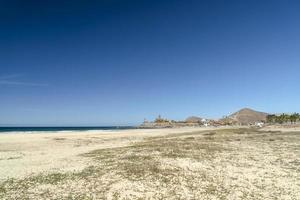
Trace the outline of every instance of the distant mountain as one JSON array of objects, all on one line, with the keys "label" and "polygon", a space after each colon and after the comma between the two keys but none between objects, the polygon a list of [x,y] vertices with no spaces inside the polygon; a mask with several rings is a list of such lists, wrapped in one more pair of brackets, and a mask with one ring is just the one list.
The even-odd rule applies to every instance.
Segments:
[{"label": "distant mountain", "polygon": [[238,123],[243,125],[254,124],[255,122],[266,121],[266,116],[267,118],[268,113],[261,112],[257,111],[247,108],[244,108],[236,112],[229,116],[229,118]]},{"label": "distant mountain", "polygon": [[192,116],[188,117],[185,121],[185,122],[192,123],[196,123],[201,122],[202,118],[194,116]]}]

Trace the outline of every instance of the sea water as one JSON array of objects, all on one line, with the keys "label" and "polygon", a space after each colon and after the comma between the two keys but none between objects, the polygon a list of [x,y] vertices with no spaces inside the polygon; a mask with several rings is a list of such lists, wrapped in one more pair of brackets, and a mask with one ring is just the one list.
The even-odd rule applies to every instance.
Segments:
[{"label": "sea water", "polygon": [[133,129],[136,127],[128,126],[104,126],[94,127],[96,126],[90,127],[85,126],[83,127],[0,127],[0,134],[19,133],[34,133],[43,132],[47,133],[60,132],[69,132],[88,131],[107,130],[120,130]]}]

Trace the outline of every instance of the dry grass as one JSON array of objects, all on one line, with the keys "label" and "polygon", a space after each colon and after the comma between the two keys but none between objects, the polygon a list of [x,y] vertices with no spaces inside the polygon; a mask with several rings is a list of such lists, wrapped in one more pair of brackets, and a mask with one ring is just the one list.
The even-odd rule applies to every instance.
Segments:
[{"label": "dry grass", "polygon": [[95,160],[93,165],[79,172],[66,173],[41,174],[19,180],[10,179],[0,184],[0,199],[7,199],[254,199],[300,199],[300,133],[262,132],[255,129],[228,129],[205,132],[198,132],[182,134],[175,134],[163,137],[152,137],[140,142],[134,143],[130,146],[97,150],[81,155]]}]

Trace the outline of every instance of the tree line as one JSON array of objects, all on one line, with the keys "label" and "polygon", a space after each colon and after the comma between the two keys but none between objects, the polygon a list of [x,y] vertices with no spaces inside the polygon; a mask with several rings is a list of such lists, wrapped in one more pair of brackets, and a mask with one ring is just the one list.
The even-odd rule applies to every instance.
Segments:
[{"label": "tree line", "polygon": [[287,114],[283,113],[285,114],[277,115],[273,115],[275,114],[269,115],[267,117],[267,122],[270,123],[277,123],[281,124],[286,123],[295,123],[299,121],[300,121],[300,115],[299,113]]}]

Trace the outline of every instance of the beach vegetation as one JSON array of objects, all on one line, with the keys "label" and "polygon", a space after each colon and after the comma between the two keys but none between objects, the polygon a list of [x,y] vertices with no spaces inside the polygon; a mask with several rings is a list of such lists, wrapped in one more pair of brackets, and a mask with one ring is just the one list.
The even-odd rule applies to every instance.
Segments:
[{"label": "beach vegetation", "polygon": [[162,118],[160,114],[154,121],[156,123],[166,123],[170,122],[170,120]]},{"label": "beach vegetation", "polygon": [[[210,131],[179,133],[145,138],[140,141],[134,142],[127,146],[99,149],[79,155],[89,159],[91,164],[82,170],[71,172],[57,172],[33,175],[22,179],[10,179],[0,183],[0,199],[145,199],[149,198],[156,199],[267,199],[268,197],[282,199],[288,195],[293,199],[297,199],[299,188],[293,181],[299,179],[299,153],[298,149],[299,133],[285,133],[259,130],[254,128],[234,128]],[[271,188],[279,192],[271,193],[264,188]],[[287,184],[280,184],[278,180],[287,182]]]},{"label": "beach vegetation", "polygon": [[277,124],[275,123],[280,124],[289,123],[293,124],[291,123],[296,123],[300,121],[300,115],[299,113],[287,114],[284,113],[279,115],[272,114],[267,116],[267,121],[268,123]]}]

